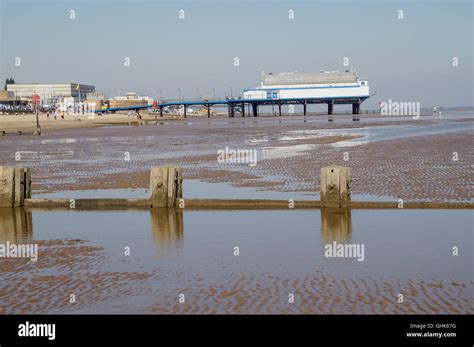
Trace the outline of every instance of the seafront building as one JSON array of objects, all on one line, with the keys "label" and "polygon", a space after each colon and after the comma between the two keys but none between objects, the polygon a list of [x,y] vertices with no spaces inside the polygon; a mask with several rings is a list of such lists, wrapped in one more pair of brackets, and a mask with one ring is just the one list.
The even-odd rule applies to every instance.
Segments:
[{"label": "seafront building", "polygon": [[138,106],[144,106],[153,104],[153,98],[146,96],[138,95],[134,92],[130,92],[123,96],[118,96],[113,98],[109,100],[109,108],[124,108]]},{"label": "seafront building", "polygon": [[7,84],[7,91],[12,92],[16,99],[31,101],[33,96],[37,94],[42,102],[47,102],[60,101],[66,98],[72,98],[76,101],[84,101],[88,93],[92,93],[95,92],[95,86],[75,83],[55,83],[51,84],[37,83],[28,83],[24,84]]}]

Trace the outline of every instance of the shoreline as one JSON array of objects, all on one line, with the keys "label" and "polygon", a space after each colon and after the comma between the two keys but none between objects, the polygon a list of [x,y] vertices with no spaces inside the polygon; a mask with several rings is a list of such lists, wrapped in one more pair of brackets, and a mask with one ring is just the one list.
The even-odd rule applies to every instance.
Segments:
[{"label": "shoreline", "polygon": [[[79,115],[75,117],[72,115],[66,115],[64,119],[54,119],[52,114],[48,120],[45,114],[39,114],[39,121],[42,132],[46,131],[52,133],[63,130],[74,129],[96,128],[112,126],[130,126],[153,125],[157,123],[170,121],[179,123],[192,120],[202,122],[229,120],[230,121],[257,121],[262,119],[285,120],[294,120],[298,119],[311,120],[322,120],[330,124],[334,122],[327,122],[327,114],[292,115],[286,114],[282,116],[267,114],[261,114],[258,118],[250,117],[239,117],[231,118],[223,113],[210,118],[200,115],[188,115],[186,119],[181,115],[175,114],[167,114],[162,117],[157,114],[152,114],[144,112],[141,120],[137,119],[134,114],[131,118],[126,113],[120,113],[100,115]],[[17,132],[22,132],[22,135],[30,135],[36,131],[36,118],[35,114],[18,115],[6,115],[0,114],[0,138],[3,132],[5,132],[4,136],[18,135]],[[429,112],[421,114],[422,118],[418,120],[414,120],[409,116],[400,116],[394,117],[377,114],[368,114],[360,113],[361,120],[386,120],[379,125],[404,122],[423,121],[421,122],[435,121]],[[352,119],[352,114],[337,113],[333,115],[333,120]],[[466,115],[465,117],[460,117],[458,121],[466,120],[470,117]],[[360,121],[351,123],[355,125],[361,124]]]}]

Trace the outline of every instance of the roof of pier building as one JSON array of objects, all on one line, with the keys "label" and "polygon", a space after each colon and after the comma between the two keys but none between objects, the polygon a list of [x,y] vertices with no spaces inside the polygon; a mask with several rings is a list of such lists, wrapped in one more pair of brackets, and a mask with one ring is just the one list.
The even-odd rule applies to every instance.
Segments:
[{"label": "roof of pier building", "polygon": [[270,73],[262,75],[261,86],[292,85],[301,85],[324,84],[350,83],[354,83],[358,81],[358,77],[356,71],[326,71],[322,70],[318,73],[301,73],[297,72],[287,73]]}]

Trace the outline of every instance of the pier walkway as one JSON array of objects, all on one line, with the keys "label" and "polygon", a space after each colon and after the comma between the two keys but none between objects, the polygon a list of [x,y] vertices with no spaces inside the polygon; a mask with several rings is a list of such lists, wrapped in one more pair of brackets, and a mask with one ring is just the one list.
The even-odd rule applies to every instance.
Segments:
[{"label": "pier walkway", "polygon": [[[250,104],[252,111],[251,116],[258,117],[258,110],[259,106],[271,105],[278,106],[278,112],[281,117],[282,113],[282,105],[303,105],[303,115],[307,115],[307,105],[316,104],[327,104],[329,117],[333,114],[333,106],[340,104],[352,104],[352,114],[356,115],[360,114],[360,105],[367,97],[340,98],[336,97],[329,98],[301,98],[287,99],[273,98],[258,99],[230,98],[218,100],[177,101],[170,101],[159,103],[155,106],[159,109],[160,117],[163,117],[164,109],[173,106],[182,107],[184,116],[186,119],[188,107],[193,106],[203,106],[207,111],[207,116],[211,118],[211,107],[216,105],[228,107],[228,117],[234,117],[239,114],[244,118],[246,115],[245,106]],[[146,105],[142,106],[136,106],[120,108],[110,108],[103,110],[95,110],[96,113],[146,109],[154,106],[152,105]],[[353,120],[358,120],[358,116],[353,116]]]}]

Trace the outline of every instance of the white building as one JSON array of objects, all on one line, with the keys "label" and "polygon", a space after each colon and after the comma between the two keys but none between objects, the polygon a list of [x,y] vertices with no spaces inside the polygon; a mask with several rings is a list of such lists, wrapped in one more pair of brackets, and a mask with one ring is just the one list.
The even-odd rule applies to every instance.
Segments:
[{"label": "white building", "polygon": [[369,87],[367,81],[360,81],[355,71],[326,71],[322,70],[318,73],[276,73],[278,74],[269,73],[262,76],[261,86],[255,88],[245,89],[243,93],[243,98],[253,100],[287,100],[310,99],[330,99],[330,100],[359,98],[364,99],[369,97]]},{"label": "white building", "polygon": [[86,99],[87,93],[95,92],[95,86],[73,83],[52,84],[34,83],[29,83],[25,84],[7,84],[7,90],[13,92],[16,97],[25,100],[31,100],[32,95],[36,94],[40,96],[40,101],[61,100],[68,97],[73,97],[76,101],[80,99],[82,101]]},{"label": "white building", "polygon": [[138,95],[134,92],[129,92],[124,96],[117,96],[113,98],[113,100],[124,101],[128,100],[137,101],[146,101],[149,105],[153,104],[154,99],[151,97],[144,95]]}]

